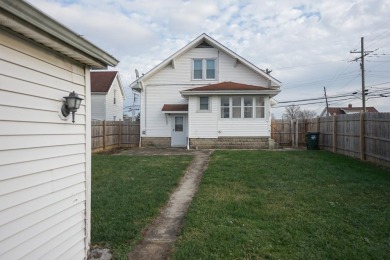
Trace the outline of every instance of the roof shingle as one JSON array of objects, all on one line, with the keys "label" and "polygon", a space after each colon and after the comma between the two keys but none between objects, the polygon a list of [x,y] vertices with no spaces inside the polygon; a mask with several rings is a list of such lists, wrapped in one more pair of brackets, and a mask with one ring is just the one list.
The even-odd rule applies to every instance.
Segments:
[{"label": "roof shingle", "polygon": [[188,104],[164,104],[163,109],[162,107],[162,111],[188,111]]},{"label": "roof shingle", "polygon": [[107,93],[109,90],[118,72],[116,71],[91,71],[91,92],[96,92]]}]

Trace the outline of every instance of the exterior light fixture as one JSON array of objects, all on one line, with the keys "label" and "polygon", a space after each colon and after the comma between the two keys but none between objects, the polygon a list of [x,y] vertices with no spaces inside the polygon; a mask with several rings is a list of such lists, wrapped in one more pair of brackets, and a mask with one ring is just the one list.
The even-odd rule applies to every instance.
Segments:
[{"label": "exterior light fixture", "polygon": [[62,115],[65,117],[67,117],[72,111],[72,120],[73,124],[75,122],[74,117],[75,119],[75,112],[79,109],[81,102],[84,99],[80,98],[73,90],[67,97],[64,97],[65,100],[61,108]]}]

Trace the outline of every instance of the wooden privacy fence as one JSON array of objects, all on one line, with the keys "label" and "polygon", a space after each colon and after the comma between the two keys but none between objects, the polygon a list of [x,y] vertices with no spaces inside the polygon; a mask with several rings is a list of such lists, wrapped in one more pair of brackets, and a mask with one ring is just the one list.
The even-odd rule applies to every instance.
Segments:
[{"label": "wooden privacy fence", "polygon": [[390,113],[361,113],[359,114],[349,114],[334,116],[317,118],[309,120],[274,120],[271,125],[271,137],[282,146],[291,146],[306,145],[305,138],[306,132],[320,132],[319,144],[320,148],[326,150],[369,161],[385,165],[390,166]]},{"label": "wooden privacy fence", "polygon": [[104,150],[108,150],[116,148],[134,147],[138,147],[140,138],[140,126],[139,122],[123,121],[91,121],[92,137],[92,152],[96,152]]},{"label": "wooden privacy fence", "polygon": [[281,146],[294,146],[292,147],[304,146],[306,145],[305,136],[307,132],[319,132],[318,126],[319,126],[317,117],[314,119],[305,120],[299,119],[289,120],[285,119],[279,120],[272,120],[271,125],[271,138],[275,140]]}]

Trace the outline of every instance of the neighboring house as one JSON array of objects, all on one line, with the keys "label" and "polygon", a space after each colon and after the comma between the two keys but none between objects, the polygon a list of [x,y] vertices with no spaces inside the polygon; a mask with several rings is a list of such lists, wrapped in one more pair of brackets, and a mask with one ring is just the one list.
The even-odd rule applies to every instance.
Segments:
[{"label": "neighboring house", "polygon": [[206,34],[202,34],[183,48],[161,63],[131,84],[132,89],[141,92],[141,146],[181,147],[194,148],[268,148],[270,133],[271,98],[280,92],[280,82],[221,44]]},{"label": "neighboring house", "polygon": [[120,78],[118,71],[91,71],[91,98],[92,104],[91,111],[93,120],[123,121],[123,105],[125,98],[125,94]]},{"label": "neighboring house", "polygon": [[[362,107],[353,107],[352,104],[349,104],[348,107],[333,107],[323,108],[325,109],[321,112],[320,117],[335,115],[347,114],[358,113],[359,113],[364,110],[363,109]],[[366,112],[379,112],[373,107],[366,107]]]},{"label": "neighboring house", "polygon": [[[109,66],[115,66],[119,61],[27,3],[19,0],[1,0],[0,5],[0,169],[0,259],[86,259],[90,241],[91,181],[90,68],[103,69]],[[75,123],[72,123],[72,114],[65,118],[61,111],[64,98],[74,91],[83,99],[75,115]]]}]

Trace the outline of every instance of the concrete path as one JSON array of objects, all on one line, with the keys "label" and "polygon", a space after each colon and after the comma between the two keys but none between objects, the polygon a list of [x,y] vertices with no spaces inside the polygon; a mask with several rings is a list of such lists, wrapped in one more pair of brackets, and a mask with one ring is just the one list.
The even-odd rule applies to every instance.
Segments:
[{"label": "concrete path", "polygon": [[154,222],[147,228],[142,241],[129,254],[128,258],[136,260],[158,260],[167,259],[171,253],[172,247],[181,228],[185,215],[200,182],[203,173],[207,166],[211,151],[205,150],[192,150],[170,149],[148,149],[143,148],[125,151],[122,154],[131,152],[134,155],[165,155],[192,154],[194,158],[187,170],[176,190],[172,194],[168,203],[162,210],[160,214]]}]

